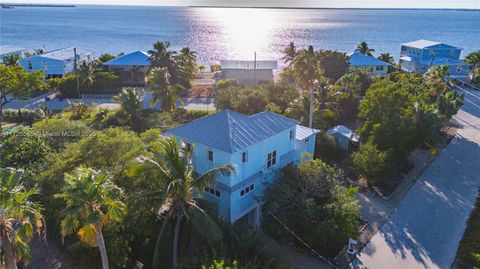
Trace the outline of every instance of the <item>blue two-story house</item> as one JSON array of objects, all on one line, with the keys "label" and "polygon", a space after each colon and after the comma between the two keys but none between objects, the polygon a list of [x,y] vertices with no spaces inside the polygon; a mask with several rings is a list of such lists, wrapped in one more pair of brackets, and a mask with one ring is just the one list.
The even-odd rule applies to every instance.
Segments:
[{"label": "blue two-story house", "polygon": [[53,77],[62,77],[67,74],[74,72],[74,68],[75,58],[76,58],[78,67],[83,61],[89,62],[94,60],[93,52],[88,50],[82,49],[76,49],[73,47],[69,47],[48,52],[43,54],[39,54],[24,58],[19,60],[20,65],[24,68],[25,71],[30,72],[42,70],[45,75],[50,78]]},{"label": "blue two-story house", "polygon": [[460,60],[461,48],[433,41],[425,40],[420,40],[402,44],[401,48],[399,64],[401,69],[408,72],[412,72],[424,74],[433,66],[445,65],[449,66],[448,78],[466,81],[470,79],[473,70],[471,65]]},{"label": "blue two-story house", "polygon": [[192,161],[196,172],[201,174],[215,167],[229,164],[235,166],[235,173],[218,177],[215,182],[205,189],[201,195],[214,203],[217,207],[219,215],[224,219],[232,223],[242,218],[253,226],[257,226],[260,222],[263,200],[262,195],[267,186],[277,178],[280,169],[290,164],[297,164],[306,158],[312,158],[314,151],[316,130],[299,125],[298,121],[270,112],[262,112],[249,116],[229,110],[225,110],[198,119],[167,131],[165,135],[174,136],[187,147],[194,146]]}]

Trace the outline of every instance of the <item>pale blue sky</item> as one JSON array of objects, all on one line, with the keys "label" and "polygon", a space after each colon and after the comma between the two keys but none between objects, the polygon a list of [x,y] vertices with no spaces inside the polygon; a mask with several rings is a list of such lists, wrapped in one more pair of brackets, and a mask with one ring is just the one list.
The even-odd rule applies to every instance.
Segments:
[{"label": "pale blue sky", "polygon": [[332,7],[375,8],[461,8],[480,9],[480,0],[296,0],[231,0],[7,0],[1,2],[16,3],[57,3],[80,4],[105,4],[128,5],[173,5],[177,6],[194,5],[212,5],[245,6],[264,6],[284,7],[288,6],[293,7]]}]

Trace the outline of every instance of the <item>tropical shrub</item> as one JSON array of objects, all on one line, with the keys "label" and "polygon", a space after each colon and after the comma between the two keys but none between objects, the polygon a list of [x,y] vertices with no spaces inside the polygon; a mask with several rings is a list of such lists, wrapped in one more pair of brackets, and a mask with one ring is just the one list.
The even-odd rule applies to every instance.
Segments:
[{"label": "tropical shrub", "polygon": [[24,123],[30,125],[39,120],[41,117],[38,112],[38,111],[34,110],[26,109],[15,110],[17,109],[7,109],[3,111],[3,119],[5,122],[16,123]]},{"label": "tropical shrub", "polygon": [[314,154],[315,159],[320,159],[325,162],[331,164],[337,163],[344,159],[346,155],[345,150],[336,143],[334,138],[326,133],[324,132],[317,135],[316,138],[315,150]]},{"label": "tropical shrub", "polygon": [[92,89],[94,89],[93,93],[114,93],[118,92],[121,88],[121,83],[118,75],[112,72],[97,72],[94,76],[94,80],[92,85]]},{"label": "tropical shrub", "polygon": [[47,160],[47,156],[51,149],[45,139],[29,128],[24,127],[14,129],[11,133],[6,134],[3,138],[3,142],[0,148],[0,167],[14,167],[20,169],[34,168]]},{"label": "tropical shrub", "polygon": [[92,133],[92,129],[87,126],[87,125],[80,121],[74,121],[63,118],[55,118],[48,121],[44,121],[38,122],[33,125],[33,130],[44,138],[51,148],[57,151],[64,149],[67,144],[70,143],[75,142],[86,136],[90,135]]},{"label": "tropical shrub", "polygon": [[390,163],[389,153],[378,150],[376,146],[370,142],[360,144],[360,150],[353,153],[352,156],[353,165],[357,172],[366,177],[368,181],[370,186],[376,185],[381,178],[391,170]]},{"label": "tropical shrub", "polygon": [[279,179],[269,186],[265,193],[266,207],[266,213],[263,226],[266,232],[273,237],[283,241],[287,240],[298,243],[298,240],[283,226],[285,225],[299,237],[319,253],[328,257],[334,257],[349,239],[359,235],[360,206],[355,198],[356,188],[351,187],[347,188],[341,186],[342,172],[328,165],[320,160],[313,160],[303,163],[298,167],[292,165],[283,169]]},{"label": "tropical shrub", "polygon": [[69,74],[65,76],[58,82],[57,89],[59,90],[63,98],[78,98],[77,79],[77,75],[73,74]]}]

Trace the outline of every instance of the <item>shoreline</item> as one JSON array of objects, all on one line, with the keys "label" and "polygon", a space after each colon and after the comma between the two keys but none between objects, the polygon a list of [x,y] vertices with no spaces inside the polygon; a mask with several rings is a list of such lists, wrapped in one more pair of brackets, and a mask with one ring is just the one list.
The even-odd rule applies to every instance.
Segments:
[{"label": "shoreline", "polygon": [[[292,10],[437,10],[460,11],[475,11],[479,13],[480,9],[458,8],[368,8],[346,7],[285,7],[263,6],[237,6],[215,5],[190,5],[186,7],[193,8],[221,8],[244,9],[269,9]],[[178,7],[183,7],[181,6],[175,6]],[[172,5],[168,7],[173,7]]]},{"label": "shoreline", "polygon": [[76,6],[77,5],[61,4],[32,4],[24,3],[26,4],[20,3],[0,3],[0,7],[3,8],[25,7],[56,7],[75,8]]}]

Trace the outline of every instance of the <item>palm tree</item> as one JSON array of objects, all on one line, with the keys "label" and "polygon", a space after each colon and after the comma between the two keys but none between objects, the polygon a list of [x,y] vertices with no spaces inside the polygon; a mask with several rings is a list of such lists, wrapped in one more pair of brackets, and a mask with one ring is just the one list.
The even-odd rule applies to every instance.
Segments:
[{"label": "palm tree", "polygon": [[392,65],[395,65],[395,62],[393,56],[390,55],[390,53],[383,53],[377,58],[382,61],[383,61]]},{"label": "palm tree", "polygon": [[122,190],[111,181],[111,177],[110,173],[100,172],[87,168],[79,167],[72,173],[65,175],[65,186],[61,194],[56,196],[65,199],[66,207],[63,212],[63,218],[61,222],[61,232],[63,236],[76,231],[82,241],[92,246],[98,246],[101,257],[103,269],[109,269],[108,260],[102,231],[103,227],[111,221],[119,222],[123,218],[126,212],[126,206],[121,200],[123,195]]},{"label": "palm tree", "polygon": [[480,50],[478,51],[472,52],[465,57],[465,62],[472,64],[474,69],[473,68],[474,72],[473,77],[480,76]]},{"label": "palm tree", "polygon": [[95,75],[96,63],[94,62],[90,62],[84,61],[80,64],[79,69],[79,78],[82,84],[83,85],[88,88],[92,86],[94,82]]},{"label": "palm tree", "polygon": [[155,69],[150,72],[148,80],[149,80],[150,89],[153,91],[153,94],[151,102],[151,106],[154,106],[160,99],[161,103],[163,112],[164,111],[170,112],[175,110],[177,106],[177,102],[184,103],[178,93],[184,89],[181,85],[177,84],[172,85],[170,81],[170,75],[166,69]]},{"label": "palm tree", "polygon": [[296,55],[296,47],[294,43],[295,42],[290,42],[288,46],[283,50],[284,56],[283,55],[282,59],[286,65],[287,63],[290,68],[292,63],[292,62]]},{"label": "palm tree", "polygon": [[4,61],[4,65],[7,66],[14,66],[19,65],[19,62],[20,56],[16,55],[10,55],[6,57],[5,57]]},{"label": "palm tree", "polygon": [[191,80],[195,78],[197,74],[196,52],[192,50],[187,47],[181,49],[179,54],[174,57],[175,68],[169,70],[170,74],[172,78],[172,84],[181,84],[183,87],[187,88],[191,87]]},{"label": "palm tree", "polygon": [[143,108],[142,95],[142,90],[138,88],[128,87],[122,89],[122,92],[118,95],[112,98],[114,102],[120,104],[122,111],[128,116],[128,120],[129,124],[133,129],[137,130],[138,124],[140,121]]},{"label": "palm tree", "polygon": [[174,55],[176,55],[176,52],[167,50],[170,46],[170,42],[162,42],[158,41],[153,44],[153,49],[148,51],[149,56],[151,64],[151,68],[169,68],[172,64]]},{"label": "palm tree", "polygon": [[157,212],[164,219],[156,244],[152,268],[159,268],[160,243],[164,240],[166,226],[170,223],[174,223],[174,231],[172,249],[172,269],[177,269],[179,234],[181,226],[187,224],[191,225],[195,230],[201,232],[200,234],[213,241],[219,241],[222,237],[221,230],[211,217],[198,206],[199,198],[195,195],[202,192],[204,188],[213,182],[218,175],[229,173],[233,171],[233,166],[229,165],[220,166],[200,175],[194,171],[191,160],[193,151],[193,147],[180,147],[178,142],[173,136],[159,142],[162,154],[155,154],[155,156],[161,156],[153,159],[143,156],[137,158],[137,163],[129,168],[129,174],[132,175],[143,173],[149,175],[156,175],[154,179],[162,182],[165,187],[159,191],[163,192],[164,198]]},{"label": "palm tree", "polygon": [[313,119],[313,114],[314,110],[313,106],[313,92],[315,87],[318,82],[323,80],[323,76],[324,71],[320,63],[318,53],[314,51],[313,47],[309,46],[307,49],[303,49],[297,52],[293,60],[293,73],[298,85],[302,88],[304,92],[309,91],[310,106],[309,121],[309,127],[312,127]]},{"label": "palm tree", "polygon": [[368,44],[364,41],[362,41],[357,47],[362,54],[369,56],[373,56],[373,52],[375,52],[375,50],[368,47]]},{"label": "palm tree", "polygon": [[434,66],[431,68],[429,70],[425,75],[427,79],[427,84],[431,89],[438,102],[439,98],[440,95],[445,91],[447,87],[445,83],[445,78],[448,74],[449,67],[446,65],[443,65],[439,66]]},{"label": "palm tree", "polygon": [[45,236],[45,227],[41,211],[43,210],[40,204],[31,201],[31,196],[38,193],[35,189],[26,189],[22,183],[23,171],[6,168],[0,168],[0,267],[6,266],[6,269],[16,269],[18,261],[22,260],[28,263],[29,250],[28,243],[33,237],[34,230],[44,238]]}]

